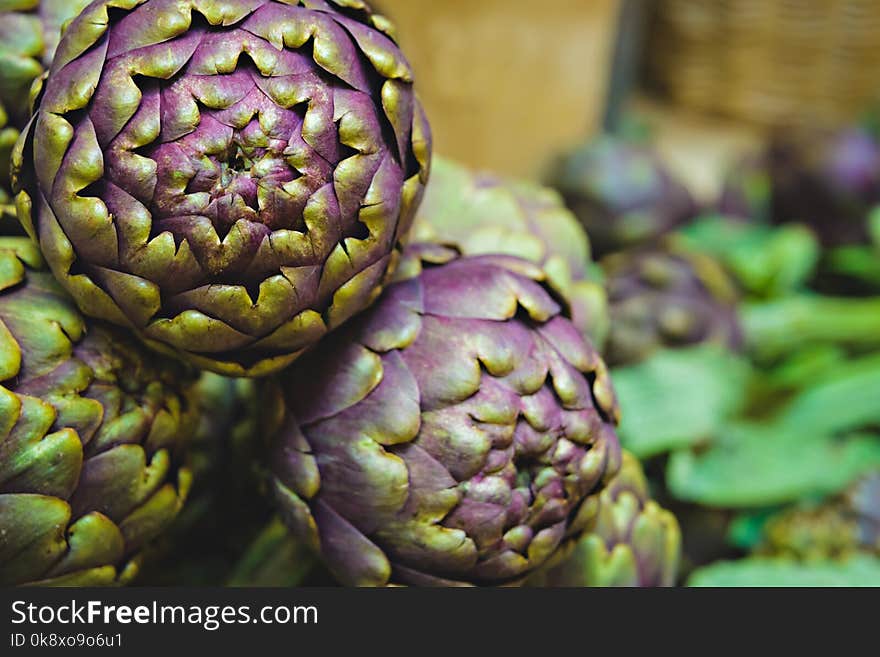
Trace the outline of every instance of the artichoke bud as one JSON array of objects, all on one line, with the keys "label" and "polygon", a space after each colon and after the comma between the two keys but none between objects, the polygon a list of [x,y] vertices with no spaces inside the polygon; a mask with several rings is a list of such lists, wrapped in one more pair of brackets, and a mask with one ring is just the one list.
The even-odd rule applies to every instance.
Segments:
[{"label": "artichoke bud", "polygon": [[489,173],[472,171],[447,159],[435,158],[431,178],[414,224],[413,237],[415,241],[450,246],[465,255],[503,254],[522,258],[538,264],[544,271],[551,287],[569,307],[573,321],[586,337],[599,347],[604,343],[608,328],[607,302],[601,283],[590,268],[591,248],[588,236],[554,190],[524,181],[510,180]]},{"label": "artichoke bud", "polygon": [[190,486],[190,474],[183,464],[182,448],[197,425],[198,413],[191,384],[195,374],[177,363],[147,354],[142,347],[116,328],[97,322],[88,322],[43,266],[35,245],[26,237],[0,238],[0,462],[0,584],[106,585],[128,582],[138,571],[142,546],[165,530],[179,512]]},{"label": "artichoke bud", "polygon": [[685,346],[712,342],[739,350],[743,340],[735,305],[736,295],[735,288],[722,267],[710,257],[681,248],[667,239],[660,246],[620,252],[606,257],[601,262],[606,275],[611,321],[611,330],[605,353],[608,363],[615,366],[641,362],[659,348]]},{"label": "artichoke bud", "polygon": [[681,533],[675,516],[662,508],[650,498],[646,479],[638,460],[630,452],[624,451],[621,469],[611,482],[597,497],[598,509],[588,523],[580,540],[572,543],[530,578],[527,583],[532,586],[592,587],[596,586],[667,587],[675,584],[681,557]]},{"label": "artichoke bud", "polygon": [[693,217],[697,211],[697,205],[687,190],[665,167],[656,153],[641,145],[610,136],[604,136],[576,148],[560,157],[551,175],[551,183],[561,194],[565,202],[589,234],[597,255],[602,256],[621,249],[652,244]]},{"label": "artichoke bud", "polygon": [[19,202],[20,218],[41,246],[51,270],[86,315],[132,329],[149,346],[221,375],[259,377],[281,370],[328,333],[371,304],[390,277],[428,179],[431,132],[413,89],[413,76],[405,57],[366,4],[332,0],[321,2],[206,3],[196,0],[168,3],[103,1],[92,2],[66,29],[50,71],[35,100],[34,118],[22,135],[16,187],[30,202]]},{"label": "artichoke bud", "polygon": [[299,541],[315,548],[338,580],[347,585],[516,585],[579,535],[598,509],[592,502],[620,467],[620,449],[615,430],[618,409],[607,371],[596,350],[566,318],[536,264],[505,255],[462,256],[444,246],[408,249],[402,269],[408,272],[389,287],[378,302],[268,385],[283,393],[287,416],[276,433],[270,459],[276,501],[286,523]]}]

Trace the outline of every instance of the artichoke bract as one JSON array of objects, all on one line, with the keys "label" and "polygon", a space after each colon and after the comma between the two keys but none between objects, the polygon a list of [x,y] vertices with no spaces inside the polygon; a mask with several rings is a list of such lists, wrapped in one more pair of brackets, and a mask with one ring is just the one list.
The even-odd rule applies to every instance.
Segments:
[{"label": "artichoke bract", "polygon": [[438,243],[455,247],[465,255],[504,254],[520,257],[538,264],[546,271],[548,282],[570,303],[573,323],[600,348],[607,333],[607,301],[599,277],[592,269],[590,243],[585,232],[554,190],[526,181],[507,180],[489,173],[474,171],[446,159],[434,158],[430,181],[413,226],[413,241]]},{"label": "artichoke bract", "polygon": [[591,520],[597,507],[591,501],[618,470],[621,456],[615,426],[619,412],[608,372],[597,352],[564,316],[535,264],[508,256],[462,257],[443,247],[420,248],[416,257],[408,256],[398,282],[389,287],[375,306],[325,341],[286,372],[276,384],[269,433],[276,436],[271,455],[274,495],[286,522],[298,538],[318,552],[341,583],[349,585],[516,585],[568,540],[573,540]]},{"label": "artichoke bract", "polygon": [[686,188],[676,180],[650,148],[610,136],[604,136],[587,143],[560,158],[551,174],[551,183],[561,194],[566,204],[585,228],[598,256],[629,247],[652,243],[692,218],[697,211],[696,203]]},{"label": "artichoke bract", "polygon": [[675,516],[650,498],[647,481],[638,460],[630,453],[624,450],[621,471],[598,497],[598,512],[579,541],[570,545],[570,551],[560,551],[549,564],[529,580],[530,585],[580,587],[611,586],[644,587],[669,587],[675,583],[681,556],[681,532]]},{"label": "artichoke bract", "polygon": [[683,250],[668,243],[659,247],[631,250],[610,255],[601,262],[606,275],[611,321],[611,330],[604,355],[611,366],[641,362],[659,348],[715,343],[739,349],[743,341],[742,332],[735,308],[737,293],[726,273],[716,261],[702,253]]},{"label": "artichoke bract", "polygon": [[34,117],[16,147],[13,167],[20,220],[40,245],[53,272],[85,314],[133,329],[150,346],[182,357],[203,368],[227,375],[261,376],[283,368],[324,335],[373,302],[393,268],[428,178],[430,131],[413,89],[411,69],[390,35],[391,26],[359,0],[115,0],[94,2],[67,27],[37,102]]},{"label": "artichoke bract", "polygon": [[0,585],[40,582],[55,585],[98,585],[128,582],[137,574],[140,549],[172,522],[188,492],[190,480],[188,469],[181,467],[180,450],[196,425],[197,414],[187,384],[192,375],[178,363],[156,357],[115,327],[87,322],[44,267],[37,249],[27,237],[0,239],[0,495]]}]

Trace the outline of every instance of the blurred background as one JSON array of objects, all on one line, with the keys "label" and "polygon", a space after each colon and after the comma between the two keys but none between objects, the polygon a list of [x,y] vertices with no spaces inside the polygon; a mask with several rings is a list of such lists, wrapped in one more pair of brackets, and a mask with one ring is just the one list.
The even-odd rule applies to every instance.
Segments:
[{"label": "blurred background", "polygon": [[621,441],[643,463],[654,498],[676,514],[684,536],[680,582],[709,585],[880,585],[880,114],[880,3],[873,0],[517,0],[382,0],[380,8],[396,22],[435,133],[435,152],[469,167],[550,185],[588,233],[597,267],[591,271],[607,292],[611,330],[592,334],[611,367],[623,414]]},{"label": "blurred background", "polygon": [[522,0],[382,0],[380,8],[396,21],[403,46],[417,72],[420,92],[432,122],[438,152],[470,165],[512,175],[540,177],[553,155],[573,141],[605,129],[615,129],[634,116],[651,127],[660,153],[704,198],[719,189],[722,167],[731,157],[754,148],[771,128],[800,125],[841,125],[858,117],[880,96],[880,4],[871,0],[553,0],[541,4]]}]

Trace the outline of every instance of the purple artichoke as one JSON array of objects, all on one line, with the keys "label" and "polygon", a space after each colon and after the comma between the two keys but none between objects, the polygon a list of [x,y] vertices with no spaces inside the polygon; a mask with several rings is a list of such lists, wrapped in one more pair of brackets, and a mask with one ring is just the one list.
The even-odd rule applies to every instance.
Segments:
[{"label": "purple artichoke", "polygon": [[837,132],[814,132],[777,135],[763,154],[746,160],[729,174],[722,200],[722,209],[729,214],[760,219],[768,218],[777,223],[798,222],[807,224],[815,231],[824,245],[830,247],[868,242],[868,215],[872,206],[880,202],[880,142],[867,130],[855,127]]},{"label": "purple artichoke", "polygon": [[106,0],[93,2],[67,28],[38,99],[33,120],[15,148],[14,161],[19,216],[29,233],[38,241],[53,272],[85,314],[131,328],[149,345],[221,374],[259,376],[280,370],[329,331],[369,305],[378,295],[394,266],[428,178],[430,131],[413,89],[411,69],[390,35],[390,25],[359,0]]},{"label": "purple artichoke", "polygon": [[547,274],[548,283],[571,305],[572,320],[585,336],[600,347],[608,331],[607,300],[599,277],[593,269],[588,237],[572,214],[566,209],[557,193],[551,189],[527,182],[507,180],[488,173],[477,173],[447,160],[435,158],[430,182],[416,218],[413,233],[413,241],[437,243],[452,246],[466,255],[501,254],[517,256],[539,264]]},{"label": "purple artichoke", "polygon": [[611,330],[605,352],[606,360],[613,366],[641,362],[659,347],[677,347],[713,342],[739,349],[743,339],[735,307],[736,297],[735,287],[719,264],[704,254],[682,250],[667,244],[659,248],[621,252],[607,257],[601,263],[606,274],[611,318]]},{"label": "purple artichoke", "polygon": [[0,238],[0,550],[0,585],[35,583],[58,585],[98,585],[128,582],[137,574],[141,548],[171,524],[189,490],[190,472],[181,466],[180,449],[197,425],[198,412],[188,382],[196,377],[178,363],[154,356],[118,329],[97,322],[87,323],[68,297],[43,267],[39,253],[28,237]]},{"label": "purple artichoke", "polygon": [[578,542],[570,544],[570,551],[560,551],[550,563],[529,580],[530,585],[543,586],[591,587],[596,586],[669,587],[675,583],[681,555],[681,533],[675,516],[650,499],[647,481],[638,459],[624,450],[621,471],[598,497],[598,512]]},{"label": "purple artichoke", "polygon": [[562,314],[535,264],[507,256],[460,257],[443,247],[425,247],[409,259],[399,281],[389,287],[375,306],[321,344],[273,384],[276,411],[267,413],[275,443],[271,458],[275,499],[294,535],[320,553],[335,576],[346,585],[513,585],[544,563],[565,542],[576,539],[597,513],[593,500],[620,467],[620,450],[614,427],[619,414],[607,369],[595,350]]},{"label": "purple artichoke", "polygon": [[587,143],[561,158],[552,175],[552,185],[560,191],[565,202],[587,231],[596,254],[600,256],[625,248],[651,243],[694,217],[698,208],[687,189],[669,173],[657,155],[648,148],[609,136],[605,136]]}]

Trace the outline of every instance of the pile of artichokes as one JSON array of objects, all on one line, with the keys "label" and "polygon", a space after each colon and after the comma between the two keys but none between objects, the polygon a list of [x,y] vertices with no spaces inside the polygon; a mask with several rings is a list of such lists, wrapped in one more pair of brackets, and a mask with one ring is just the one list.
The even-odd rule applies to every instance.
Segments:
[{"label": "pile of artichokes", "polygon": [[[544,186],[475,170],[432,154],[431,130],[392,24],[361,0],[14,0],[0,14],[0,584],[86,585],[621,586],[723,585],[880,579],[880,277],[876,258],[880,250],[880,145],[866,127],[762,154],[735,168],[717,204],[699,204],[646,144],[606,134],[559,158]],[[798,186],[810,186],[850,224],[838,233],[828,212],[802,213],[796,205]]]},{"label": "pile of artichokes", "polygon": [[[444,161],[413,232],[431,169],[431,135],[408,62],[396,43],[392,24],[359,0],[281,0],[235,1],[97,0],[85,3],[26,0],[3,5],[0,61],[0,207],[0,334],[3,364],[0,451],[0,584],[293,584],[325,581],[368,586],[522,585],[673,584],[679,556],[678,524],[651,501],[635,457],[623,454],[616,434],[621,412],[600,348],[608,331],[607,299],[583,228],[548,188],[481,175]],[[606,543],[616,556],[580,546]]]}]

